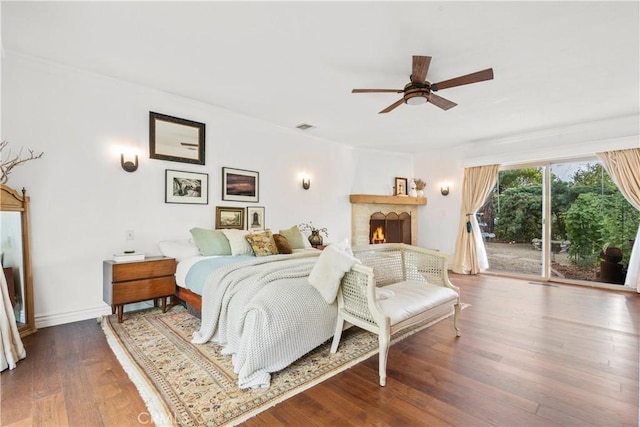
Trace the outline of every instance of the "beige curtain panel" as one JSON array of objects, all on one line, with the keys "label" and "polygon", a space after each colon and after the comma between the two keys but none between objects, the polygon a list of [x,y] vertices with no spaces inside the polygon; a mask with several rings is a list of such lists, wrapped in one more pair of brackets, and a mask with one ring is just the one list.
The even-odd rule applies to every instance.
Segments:
[{"label": "beige curtain panel", "polygon": [[[640,148],[629,149],[599,153],[597,154],[611,178],[617,186],[619,190],[630,204],[640,211]],[[630,259],[625,282],[625,286],[631,287],[635,289],[640,293],[640,225],[639,225]]]},{"label": "beige curtain panel", "polygon": [[26,352],[22,342],[17,328],[15,316],[9,295],[7,282],[4,274],[0,271],[0,371],[7,369],[14,369],[18,361],[26,357]]},{"label": "beige curtain panel", "polygon": [[484,204],[487,197],[495,185],[497,180],[500,165],[490,165],[478,167],[465,168],[462,191],[461,214],[454,258],[453,271],[460,274],[477,274],[488,268],[488,261],[484,244],[476,216],[477,211]]}]

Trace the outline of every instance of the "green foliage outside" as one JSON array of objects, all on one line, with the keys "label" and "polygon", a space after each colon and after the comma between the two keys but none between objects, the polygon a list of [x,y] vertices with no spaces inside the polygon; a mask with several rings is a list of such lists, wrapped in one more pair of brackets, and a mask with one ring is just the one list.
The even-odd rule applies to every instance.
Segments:
[{"label": "green foliage outside", "polygon": [[[595,266],[599,261],[599,253],[607,246],[618,247],[622,249],[624,255],[623,264],[628,265],[630,253],[629,241],[634,238],[640,223],[640,213],[625,200],[600,163],[592,163],[574,173],[570,181],[563,181],[553,174],[551,185],[552,197],[551,202],[552,240],[570,241],[569,253],[574,264],[582,266]],[[496,189],[481,211],[486,231],[495,233],[497,241],[529,242],[542,237],[542,187],[543,173],[541,167],[501,171]]]}]

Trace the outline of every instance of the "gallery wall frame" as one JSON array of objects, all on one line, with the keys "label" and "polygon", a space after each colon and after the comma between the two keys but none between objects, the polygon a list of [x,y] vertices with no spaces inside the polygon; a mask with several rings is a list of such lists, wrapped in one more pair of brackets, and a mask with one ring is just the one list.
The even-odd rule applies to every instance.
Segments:
[{"label": "gallery wall frame", "polygon": [[227,207],[217,206],[216,210],[215,229],[237,229],[244,230],[244,217],[245,209],[242,207]]},{"label": "gallery wall frame", "polygon": [[165,172],[165,203],[198,204],[208,204],[208,174],[173,170],[167,169]]},{"label": "gallery wall frame", "polygon": [[151,159],[155,159],[205,165],[205,124],[189,120],[154,112],[149,112],[149,151]]},{"label": "gallery wall frame", "polygon": [[253,171],[224,167],[222,169],[222,200],[228,201],[253,202],[257,203],[259,200],[259,172]]},{"label": "gallery wall frame", "polygon": [[265,228],[265,207],[247,207],[247,230],[254,232],[259,231],[263,231]]}]

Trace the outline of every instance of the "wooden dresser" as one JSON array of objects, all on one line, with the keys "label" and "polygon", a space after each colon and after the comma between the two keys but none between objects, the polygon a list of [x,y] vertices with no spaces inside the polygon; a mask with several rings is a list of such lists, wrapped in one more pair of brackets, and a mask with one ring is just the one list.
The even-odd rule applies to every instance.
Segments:
[{"label": "wooden dresser", "polygon": [[175,258],[157,257],[149,257],[143,260],[131,262],[115,262],[111,260],[103,260],[103,301],[112,306],[112,313],[118,313],[118,321],[122,323],[123,313],[123,305],[153,299],[155,304],[158,298],[162,298],[162,311],[166,312],[166,297],[174,295],[176,286],[175,279],[176,262]]}]

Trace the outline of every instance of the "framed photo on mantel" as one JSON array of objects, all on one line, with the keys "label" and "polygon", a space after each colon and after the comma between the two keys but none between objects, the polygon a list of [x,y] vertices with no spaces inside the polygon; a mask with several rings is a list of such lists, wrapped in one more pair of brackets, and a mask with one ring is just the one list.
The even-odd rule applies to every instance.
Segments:
[{"label": "framed photo on mantel", "polygon": [[407,190],[408,178],[396,177],[395,180],[394,191],[394,195],[399,196],[407,196]]}]

